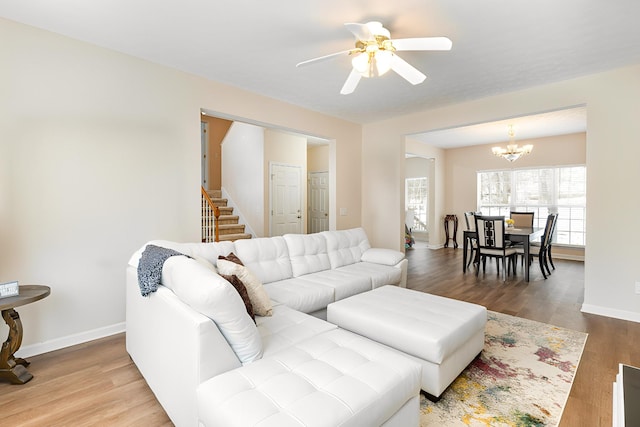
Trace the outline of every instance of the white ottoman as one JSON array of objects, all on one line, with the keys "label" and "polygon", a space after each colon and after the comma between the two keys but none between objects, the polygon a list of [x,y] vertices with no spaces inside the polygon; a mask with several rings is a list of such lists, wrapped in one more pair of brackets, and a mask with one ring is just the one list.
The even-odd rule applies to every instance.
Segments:
[{"label": "white ottoman", "polygon": [[331,304],[327,308],[327,320],[341,327],[398,350],[422,364],[421,388],[433,400],[437,400],[447,387],[482,350],[484,345],[484,332],[487,319],[486,308],[482,306],[394,286],[384,286],[374,290],[356,295]]}]

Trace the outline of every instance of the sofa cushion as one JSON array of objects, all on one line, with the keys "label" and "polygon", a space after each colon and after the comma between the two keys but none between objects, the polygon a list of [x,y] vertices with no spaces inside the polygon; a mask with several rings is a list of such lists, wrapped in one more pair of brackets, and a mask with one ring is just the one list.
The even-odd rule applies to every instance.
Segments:
[{"label": "sofa cushion", "polygon": [[281,280],[287,279],[292,277],[292,269],[286,242],[282,236],[266,238],[242,239],[235,241],[235,252],[245,266],[265,284]]},{"label": "sofa cushion", "polygon": [[360,261],[363,253],[370,248],[370,246],[364,229],[360,228],[349,229],[351,230],[329,231],[325,231],[320,233],[327,239],[327,249],[331,267],[334,269],[346,265],[352,264]]},{"label": "sofa cushion", "polygon": [[334,289],[334,302],[362,292],[370,291],[372,287],[371,279],[367,275],[355,274],[345,271],[341,271],[341,269],[321,271],[310,275],[303,276],[302,279],[311,283],[315,283],[319,286],[326,286]]},{"label": "sofa cushion", "polygon": [[[192,259],[182,256],[176,256],[168,259],[164,264],[162,275],[162,284],[170,289],[185,303],[214,321],[225,338],[243,364],[259,359],[262,355],[262,345],[260,335],[256,326],[248,314],[241,298],[233,286],[221,277]],[[158,333],[152,329],[151,324],[149,333]]]},{"label": "sofa cushion", "polygon": [[273,309],[273,317],[257,317],[257,325],[263,345],[263,357],[267,357],[283,349],[291,346],[323,332],[337,328],[337,326],[313,316],[301,312],[290,308],[283,304],[275,303]]},{"label": "sofa cushion", "polygon": [[361,277],[367,278],[370,280],[371,290],[385,285],[397,285],[401,281],[402,273],[401,269],[386,265],[366,262],[359,262],[338,268],[336,271]]},{"label": "sofa cushion", "polygon": [[242,281],[248,292],[253,308],[255,314],[261,316],[270,316],[272,311],[272,305],[269,297],[260,281],[247,267],[225,259],[217,259],[217,266],[218,272],[223,275],[234,275]]},{"label": "sofa cushion", "polygon": [[304,313],[312,313],[318,310],[324,309],[329,303],[334,302],[334,289],[328,286],[318,285],[318,283],[306,280],[307,275],[301,277],[284,280],[264,285],[264,288],[272,300],[282,303],[293,309],[298,310]]},{"label": "sofa cushion", "polygon": [[293,277],[297,277],[303,275],[330,269],[331,267],[327,250],[327,242],[324,236],[316,233],[307,235],[299,234],[286,234],[283,237],[287,245],[291,262]]},{"label": "sofa cushion", "polygon": [[419,395],[421,366],[396,352],[345,330],[335,329],[296,344],[258,362],[224,373],[201,384],[197,391],[198,411],[200,423],[207,426],[260,426],[264,427],[297,426],[381,426],[408,401]]}]

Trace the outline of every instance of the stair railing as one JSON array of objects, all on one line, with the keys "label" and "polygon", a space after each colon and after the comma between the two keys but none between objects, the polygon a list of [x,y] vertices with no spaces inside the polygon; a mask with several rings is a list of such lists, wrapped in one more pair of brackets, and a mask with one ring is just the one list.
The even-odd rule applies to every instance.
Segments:
[{"label": "stair railing", "polygon": [[219,228],[218,226],[220,214],[220,210],[211,199],[205,189],[201,185],[201,200],[202,222],[202,242],[219,242]]}]

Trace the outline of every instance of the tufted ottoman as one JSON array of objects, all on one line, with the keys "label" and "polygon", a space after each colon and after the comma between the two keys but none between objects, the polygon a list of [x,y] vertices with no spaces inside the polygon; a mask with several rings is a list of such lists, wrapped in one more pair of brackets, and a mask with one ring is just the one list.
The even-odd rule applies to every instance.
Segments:
[{"label": "tufted ottoman", "polygon": [[377,343],[347,331],[336,328],[295,344],[267,357],[209,379],[197,388],[199,426],[245,427],[258,425],[262,427],[309,426],[329,427],[340,426],[419,426],[420,365],[400,354]]},{"label": "tufted ottoman", "polygon": [[421,388],[428,394],[430,399],[437,400],[447,387],[482,350],[484,345],[484,333],[487,317],[485,307],[395,286],[384,286],[374,290],[356,295],[331,304],[327,308],[327,320],[343,328],[398,350],[422,364]]}]

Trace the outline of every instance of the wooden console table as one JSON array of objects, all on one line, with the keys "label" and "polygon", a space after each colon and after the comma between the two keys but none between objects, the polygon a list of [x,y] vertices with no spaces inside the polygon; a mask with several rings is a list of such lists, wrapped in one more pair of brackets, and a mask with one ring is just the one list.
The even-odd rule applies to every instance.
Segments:
[{"label": "wooden console table", "polygon": [[[444,224],[446,239],[444,246],[446,249],[449,244],[449,240],[452,240],[453,240],[454,248],[458,248],[457,238],[456,238],[458,226],[458,220],[457,215],[453,214],[447,214],[444,219]],[[453,237],[454,238],[450,239],[449,228],[449,221],[453,221]]]},{"label": "wooden console table", "polygon": [[46,297],[50,294],[50,289],[48,286],[36,285],[27,285],[25,286],[19,286],[19,294],[15,296],[0,299],[0,308],[2,317],[9,327],[9,332],[7,340],[2,344],[2,348],[0,352],[0,378],[5,378],[14,384],[24,384],[34,377],[25,369],[30,363],[24,359],[14,357],[14,353],[19,349],[22,342],[23,332],[22,324],[19,316],[14,307],[23,306],[42,299]]}]

